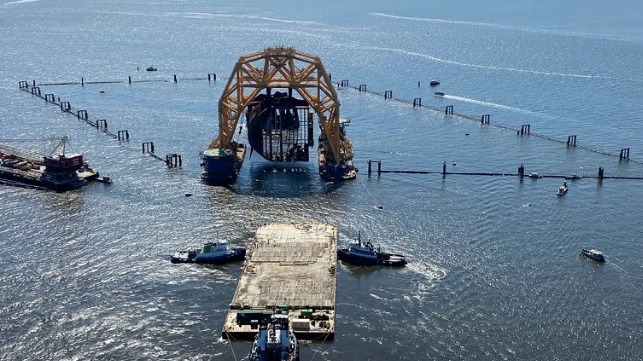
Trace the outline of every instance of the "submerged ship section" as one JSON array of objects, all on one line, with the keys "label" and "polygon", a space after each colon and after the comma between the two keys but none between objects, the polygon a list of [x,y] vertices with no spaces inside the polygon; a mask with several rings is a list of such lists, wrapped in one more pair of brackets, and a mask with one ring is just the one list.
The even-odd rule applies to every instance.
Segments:
[{"label": "submerged ship section", "polygon": [[[233,182],[236,178],[245,154],[245,147],[233,139],[238,126],[243,127],[238,121],[244,116],[251,151],[272,162],[309,162],[316,154],[321,178],[332,181],[356,178],[356,170],[354,166],[352,145],[346,136],[340,121],[338,96],[329,76],[319,58],[290,48],[278,47],[240,57],[219,100],[219,134],[210,144],[208,150],[203,152],[203,179],[210,182]],[[319,135],[315,140],[315,117],[318,125]],[[313,151],[316,142],[317,152]]]}]

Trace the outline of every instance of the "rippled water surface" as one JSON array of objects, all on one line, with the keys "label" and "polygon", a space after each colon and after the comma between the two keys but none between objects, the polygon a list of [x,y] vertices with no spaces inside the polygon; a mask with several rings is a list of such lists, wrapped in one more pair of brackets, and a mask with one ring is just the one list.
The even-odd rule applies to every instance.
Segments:
[{"label": "rippled water surface", "polygon": [[[574,1],[512,2],[435,1],[430,3],[346,2],[307,5],[292,1],[251,3],[160,0],[155,3],[54,1],[11,1],[0,4],[0,139],[38,139],[53,135],[70,135],[70,151],[81,152],[92,166],[115,180],[113,185],[94,184],[63,194],[0,186],[0,360],[172,359],[233,360],[247,356],[251,345],[246,342],[224,342],[219,334],[240,273],[240,264],[211,267],[171,265],[167,255],[174,250],[196,247],[205,240],[220,239],[248,246],[258,226],[271,222],[327,222],[338,226],[342,244],[361,232],[391,251],[406,253],[411,261],[405,269],[356,268],[342,263],[337,272],[337,330],[335,342],[302,344],[302,360],[525,360],[640,360],[643,356],[643,254],[640,245],[643,179],[591,179],[601,165],[609,176],[643,177],[643,102],[643,32],[640,5],[625,0],[579,7]],[[313,164],[273,165],[254,155],[245,161],[237,184],[227,189],[200,184],[199,154],[217,134],[217,101],[240,55],[282,45],[320,56],[335,81],[348,80],[351,86],[367,85],[368,93],[349,88],[339,90],[342,116],[352,119],[348,131],[360,172],[357,180],[341,184],[324,183]],[[89,112],[91,119],[106,118],[112,131],[129,129],[131,142],[122,144],[18,89],[21,79],[41,83],[78,82],[121,81],[86,85],[42,85],[42,90]],[[555,196],[560,178],[523,179],[512,176],[439,175],[444,161],[449,172],[515,173],[521,163],[529,173],[586,175],[573,182],[564,198]],[[163,163],[141,153],[141,142],[153,141],[158,154],[181,153],[184,168],[167,170]],[[381,160],[383,169],[429,170],[433,174],[365,174],[368,159]],[[607,262],[600,265],[578,256],[580,247],[593,246],[606,252]],[[445,116],[441,110],[448,105],[475,119],[490,113],[491,126],[459,116]],[[34,141],[23,146],[46,152],[52,145]],[[631,147],[631,161],[618,161],[619,149]],[[516,136],[516,129],[530,123],[533,136]],[[577,135],[579,148],[566,148],[567,135]],[[216,72],[219,81],[193,80]],[[409,102],[419,97],[427,107],[413,108]],[[397,100],[384,100],[381,94],[390,89]],[[431,78],[442,81],[436,89],[427,86]],[[152,64],[159,72],[136,71]],[[152,81],[127,84],[127,78]]]}]

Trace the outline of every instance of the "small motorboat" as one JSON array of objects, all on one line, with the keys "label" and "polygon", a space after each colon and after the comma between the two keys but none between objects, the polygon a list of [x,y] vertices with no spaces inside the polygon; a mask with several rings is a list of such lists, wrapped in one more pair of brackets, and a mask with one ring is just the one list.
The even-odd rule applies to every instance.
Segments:
[{"label": "small motorboat", "polygon": [[529,174],[529,177],[532,178],[542,178],[542,177],[539,173],[535,172],[533,172]]},{"label": "small motorboat", "polygon": [[209,264],[223,264],[225,263],[241,261],[245,259],[246,249],[241,247],[231,248],[227,241],[219,241],[215,242],[208,242],[203,245],[202,249],[184,251],[180,251],[171,256],[171,263],[186,263]]},{"label": "small motorboat", "polygon": [[575,173],[572,173],[572,174],[564,176],[565,180],[566,179],[572,180],[579,179],[583,178],[579,175]]},{"label": "small motorboat", "polygon": [[564,181],[563,185],[559,186],[557,191],[557,195],[560,196],[564,195],[567,192],[568,188],[566,181],[565,183]]},{"label": "small motorboat", "polygon": [[287,315],[276,314],[272,316],[270,321],[259,326],[258,334],[255,337],[251,351],[248,357],[249,361],[300,361],[298,341],[294,333],[288,328],[289,322]]},{"label": "small motorboat", "polygon": [[106,184],[111,184],[113,183],[112,179],[108,176],[98,176],[96,179],[96,181]]},{"label": "small motorboat", "polygon": [[151,66],[147,68],[146,67],[146,71],[150,72],[157,71],[158,69],[152,66]]},{"label": "small motorboat", "polygon": [[436,86],[440,84],[440,82],[436,80],[433,80],[429,82],[430,86]]},{"label": "small motorboat", "polygon": [[436,92],[435,91],[434,95],[438,96],[442,96],[446,95],[442,92],[438,92],[440,91]]},{"label": "small motorboat", "polygon": [[364,266],[375,266],[377,265],[393,267],[402,267],[406,265],[407,261],[404,255],[397,254],[393,254],[382,252],[379,245],[374,245],[369,241],[363,242],[358,232],[358,239],[350,242],[349,247],[338,249],[338,259],[355,265]]},{"label": "small motorboat", "polygon": [[580,253],[584,256],[594,260],[598,262],[605,262],[605,258],[602,252],[599,251],[595,249],[590,249],[582,248]]}]

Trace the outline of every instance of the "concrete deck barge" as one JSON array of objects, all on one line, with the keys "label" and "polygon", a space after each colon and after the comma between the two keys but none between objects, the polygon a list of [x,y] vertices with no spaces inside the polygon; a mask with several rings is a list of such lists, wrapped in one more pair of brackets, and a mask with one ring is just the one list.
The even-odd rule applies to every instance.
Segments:
[{"label": "concrete deck barge", "polygon": [[222,337],[233,339],[252,339],[257,332],[259,324],[266,321],[275,313],[288,315],[290,327],[300,339],[333,340],[335,329],[336,278],[338,229],[326,224],[278,224],[266,225],[258,229],[253,243],[250,249],[251,256],[246,260],[223,327]]}]

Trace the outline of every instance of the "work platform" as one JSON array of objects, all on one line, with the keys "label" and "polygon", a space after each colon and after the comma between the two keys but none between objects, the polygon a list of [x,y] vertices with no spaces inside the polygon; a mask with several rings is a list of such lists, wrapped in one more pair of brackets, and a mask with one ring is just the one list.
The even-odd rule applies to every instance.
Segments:
[{"label": "work platform", "polygon": [[258,229],[253,243],[250,249],[251,256],[246,260],[223,327],[222,337],[233,339],[251,339],[258,331],[258,325],[268,320],[274,314],[288,314],[290,327],[299,338],[323,341],[333,339],[335,330],[336,275],[338,231],[336,227],[325,224],[269,224]]}]

